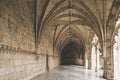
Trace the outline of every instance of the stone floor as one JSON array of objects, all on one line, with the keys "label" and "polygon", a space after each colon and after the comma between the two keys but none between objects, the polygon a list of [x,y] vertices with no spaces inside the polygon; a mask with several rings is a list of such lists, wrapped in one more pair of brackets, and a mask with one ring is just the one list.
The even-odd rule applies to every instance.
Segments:
[{"label": "stone floor", "polygon": [[69,65],[71,66],[61,66],[55,69],[54,69],[51,71],[47,73],[45,73],[31,80],[105,80],[107,79],[103,79],[102,76],[102,71],[101,71],[97,73],[95,73],[95,71],[85,69],[81,66]]}]

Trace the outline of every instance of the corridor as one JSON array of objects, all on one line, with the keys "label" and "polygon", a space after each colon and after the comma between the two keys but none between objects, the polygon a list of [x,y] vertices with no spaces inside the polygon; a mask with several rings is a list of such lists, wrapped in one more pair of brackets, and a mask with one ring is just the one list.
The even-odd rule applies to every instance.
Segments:
[{"label": "corridor", "polygon": [[[0,80],[120,80],[120,0],[0,0]],[[103,69],[100,72],[99,69]]]},{"label": "corridor", "polygon": [[102,71],[95,73],[95,71],[90,70],[83,68],[85,67],[79,66],[72,65],[68,66],[61,66],[55,69],[54,69],[51,71],[47,73],[45,73],[31,80],[105,80],[107,79],[103,79],[102,76]]}]

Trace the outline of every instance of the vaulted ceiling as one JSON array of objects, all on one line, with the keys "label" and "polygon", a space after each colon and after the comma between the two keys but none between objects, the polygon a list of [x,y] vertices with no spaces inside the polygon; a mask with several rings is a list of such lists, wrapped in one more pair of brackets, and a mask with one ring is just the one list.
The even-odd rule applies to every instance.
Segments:
[{"label": "vaulted ceiling", "polygon": [[[11,0],[18,5],[19,5],[22,3],[24,9],[23,13],[26,10],[26,16],[30,16],[28,17],[32,19],[30,19],[33,24],[34,27],[35,37],[36,42],[39,43],[41,40],[45,32],[48,31],[54,34],[51,36],[53,39],[54,46],[58,46],[62,48],[71,42],[76,42],[76,43],[85,47],[85,46],[89,41],[91,37],[95,34],[98,36],[99,40],[99,41],[103,41],[107,26],[109,22],[109,20],[111,13],[113,13],[116,11],[112,11],[112,9],[114,5],[118,5],[118,7],[120,2],[119,0]],[[10,0],[5,0],[8,1],[12,1]],[[2,1],[6,2],[4,0]],[[18,1],[18,3],[16,2]],[[27,9],[25,9],[26,7]],[[21,7],[22,9],[22,6]],[[27,13],[28,12],[30,13]]]},{"label": "vaulted ceiling", "polygon": [[[68,44],[66,43],[68,42],[69,44],[69,40],[72,39],[72,41],[76,41],[79,40],[79,42],[83,44],[87,40],[89,39],[89,35],[93,32],[102,40],[103,39],[103,35],[106,28],[106,24],[112,5],[112,4],[114,0],[44,0],[44,1],[42,0],[42,5],[40,1],[40,0],[37,1],[36,25],[37,36],[38,40],[44,33],[44,31],[49,27],[58,27],[54,29],[56,30],[56,33],[54,38],[59,44],[60,42]],[[69,30],[69,28],[71,25],[71,30]],[[58,42],[57,40],[58,38]]]},{"label": "vaulted ceiling", "polygon": [[110,14],[111,10],[115,3],[117,3],[119,4],[119,0],[26,0],[30,9],[31,14],[35,17],[33,20],[35,19],[35,26],[36,40],[37,42],[41,41],[41,39],[44,33],[49,29],[54,33],[53,38],[53,42],[55,45],[63,47],[71,42],[77,42],[77,44],[84,45],[88,43],[91,37],[95,34],[98,36],[99,40],[99,41],[103,41],[105,35],[107,24]]}]

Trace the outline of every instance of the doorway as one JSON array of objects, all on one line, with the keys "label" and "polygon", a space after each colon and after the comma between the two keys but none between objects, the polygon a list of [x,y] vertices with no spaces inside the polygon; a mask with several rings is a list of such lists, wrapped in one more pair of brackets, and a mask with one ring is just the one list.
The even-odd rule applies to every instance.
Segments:
[{"label": "doorway", "polygon": [[79,46],[78,46],[74,43],[70,43],[64,47],[61,54],[61,65],[83,65],[83,55],[81,50]]},{"label": "doorway", "polygon": [[48,73],[49,69],[49,57],[47,53],[46,55],[46,70]]}]

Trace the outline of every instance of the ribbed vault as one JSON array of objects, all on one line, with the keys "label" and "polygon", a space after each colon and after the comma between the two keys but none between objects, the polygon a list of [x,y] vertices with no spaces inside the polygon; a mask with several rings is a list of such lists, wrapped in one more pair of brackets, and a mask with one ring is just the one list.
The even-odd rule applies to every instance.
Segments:
[{"label": "ribbed vault", "polygon": [[[40,44],[42,40],[40,39],[45,36],[44,34],[48,32],[49,28],[51,28],[49,32],[53,34],[49,37],[52,37],[53,38],[52,42],[53,46],[53,54],[55,50],[55,48],[59,51],[61,52],[62,48],[67,45],[70,41],[71,40],[75,42],[76,42],[84,47],[84,51],[86,46],[90,42],[92,37],[89,36],[92,36],[94,34],[96,34],[98,36],[101,46],[103,46],[102,42],[105,40],[105,36],[106,28],[107,21],[109,14],[113,1],[114,0],[105,0],[107,1],[101,0],[50,0],[48,1],[44,0],[43,3],[44,6],[43,6],[38,3],[41,3],[37,1],[36,22],[36,26],[35,30],[36,34],[36,42],[38,46]],[[73,27],[72,28],[72,33],[69,33],[69,26]],[[42,6],[41,7],[41,8],[38,7]]]},{"label": "ribbed vault", "polygon": [[[100,42],[101,41],[104,39],[103,35],[106,28],[104,27],[106,26],[102,24],[104,23],[105,25],[110,11],[110,9],[112,5],[113,0],[108,1],[100,0],[95,1],[97,0],[50,0],[52,1],[47,1],[46,4],[46,9],[42,9],[46,11],[44,11],[44,15],[42,19],[41,21],[40,19],[40,24],[38,26],[38,33],[37,35],[38,39],[36,40],[41,41],[39,40],[43,37],[42,36],[47,28],[47,27],[51,26],[60,25],[69,25],[69,18],[71,15],[72,19],[71,24],[79,25],[77,24],[81,25],[81,24],[89,27],[96,33],[99,38]],[[105,6],[102,5],[107,5]],[[68,12],[70,11],[71,13]],[[106,11],[105,13],[103,12]]]},{"label": "ribbed vault", "polygon": [[[65,46],[71,44],[72,42],[79,45],[80,47],[81,45],[84,53],[86,49],[87,44],[88,46],[90,42],[92,39],[91,35],[92,37],[95,33],[97,35],[101,45],[102,47],[103,45],[102,41],[103,42],[104,42],[107,28],[108,16],[110,15],[110,11],[112,6],[117,0],[41,0],[36,0],[34,2],[36,6],[35,12],[31,12],[32,15],[31,16],[35,15],[35,23],[34,27],[35,35],[36,46],[37,48],[39,44],[42,43],[42,38],[47,36],[48,37],[50,38],[49,41],[52,45],[53,43],[53,54],[56,49],[60,53],[61,53]],[[30,3],[33,3],[33,0],[26,0],[27,3],[30,9],[30,10],[34,8],[32,4],[32,6],[30,6]],[[30,8],[31,7],[33,8]]]},{"label": "ribbed vault", "polygon": [[[115,79],[116,80],[115,76],[120,72],[120,68],[118,71],[118,65],[120,65],[119,55],[120,49],[118,50],[120,42],[118,42],[115,38],[119,39],[118,32],[119,32],[120,24],[119,17],[120,19],[120,0],[0,0],[0,79],[9,80],[27,79],[31,80],[34,77],[40,75],[40,74],[53,69],[61,64],[74,64],[83,65],[89,69],[95,69],[96,73],[100,69],[104,69],[104,78],[111,80]],[[117,41],[117,45],[114,49],[114,43],[115,45]],[[114,51],[116,55],[115,58]],[[94,79],[97,79],[98,75],[97,77]],[[120,75],[119,77],[120,80]]]},{"label": "ribbed vault", "polygon": [[[84,54],[86,50],[86,46],[90,45],[93,36],[95,33],[98,37],[98,41],[99,40],[102,47],[104,46],[103,43],[107,34],[106,30],[110,31],[107,27],[114,31],[113,26],[112,27],[108,27],[114,24],[116,22],[111,22],[116,19],[114,14],[117,14],[118,9],[119,5],[119,0],[21,0],[22,3],[26,3],[24,5],[26,9],[24,10],[28,10],[25,16],[28,16],[29,19],[34,26],[35,38],[36,48],[39,48],[39,45],[45,40],[42,38],[49,38],[48,41],[52,47],[50,48],[53,48],[53,53],[57,50],[59,54],[61,54],[64,48],[68,45],[72,43],[77,44],[76,47],[79,48],[83,49],[83,54]],[[115,7],[113,6],[116,5]]]}]

